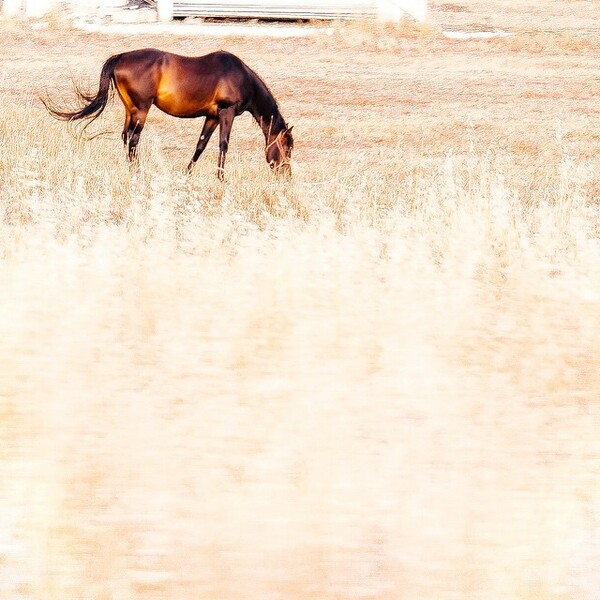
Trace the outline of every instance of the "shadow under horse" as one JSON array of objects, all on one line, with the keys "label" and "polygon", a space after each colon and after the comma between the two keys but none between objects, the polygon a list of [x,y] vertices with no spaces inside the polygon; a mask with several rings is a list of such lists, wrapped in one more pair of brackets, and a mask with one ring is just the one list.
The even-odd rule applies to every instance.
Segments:
[{"label": "shadow under horse", "polygon": [[128,149],[129,161],[136,160],[136,149],[150,108],[153,104],[169,115],[182,118],[206,117],[193,157],[187,168],[189,173],[201,155],[215,130],[219,125],[219,143],[218,176],[222,179],[233,119],[248,110],[262,130],[265,138],[265,157],[271,169],[280,174],[291,176],[290,158],[293,146],[292,127],[288,127],[272,94],[262,79],[238,57],[228,52],[220,51],[197,57],[188,57],[153,49],[140,49],[112,56],[103,64],[97,95],[87,94],[76,86],[75,91],[83,107],[71,112],[58,109],[47,100],[42,100],[50,114],[59,119],[71,121],[86,119],[91,122],[102,113],[108,102],[111,85],[115,88],[125,108],[125,121],[122,138]]}]

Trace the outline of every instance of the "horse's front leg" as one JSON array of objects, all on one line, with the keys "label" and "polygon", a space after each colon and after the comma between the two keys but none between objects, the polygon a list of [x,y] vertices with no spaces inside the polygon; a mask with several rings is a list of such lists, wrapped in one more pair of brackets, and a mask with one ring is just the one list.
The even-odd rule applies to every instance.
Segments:
[{"label": "horse's front leg", "polygon": [[235,115],[235,107],[233,106],[219,110],[220,139],[219,146],[218,178],[222,181],[224,178],[224,168],[225,160],[228,149],[229,140],[233,122]]},{"label": "horse's front leg", "polygon": [[187,168],[187,172],[190,173],[193,167],[204,150],[219,122],[217,118],[207,116],[204,123],[194,154]]}]

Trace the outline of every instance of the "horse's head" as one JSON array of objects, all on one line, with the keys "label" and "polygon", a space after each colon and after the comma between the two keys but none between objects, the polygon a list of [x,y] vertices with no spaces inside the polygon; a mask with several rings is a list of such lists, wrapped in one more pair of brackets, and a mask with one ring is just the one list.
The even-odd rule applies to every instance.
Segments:
[{"label": "horse's head", "polygon": [[271,169],[278,174],[287,176],[291,176],[291,167],[290,163],[293,146],[292,127],[284,127],[267,145],[265,151],[266,159]]}]

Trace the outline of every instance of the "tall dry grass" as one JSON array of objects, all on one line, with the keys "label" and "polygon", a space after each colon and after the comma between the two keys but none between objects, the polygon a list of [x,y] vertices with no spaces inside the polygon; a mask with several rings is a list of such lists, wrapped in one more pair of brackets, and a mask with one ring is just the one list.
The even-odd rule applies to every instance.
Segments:
[{"label": "tall dry grass", "polygon": [[[31,96],[19,104],[6,95],[0,120],[0,279],[0,595],[7,599],[256,598],[488,599],[495,597],[595,600],[600,583],[596,566],[600,561],[599,419],[600,256],[595,158],[572,152],[572,143],[550,121],[540,161],[522,137],[510,145],[511,124],[505,123],[503,140],[469,129],[467,146],[452,152],[453,132],[444,129],[448,145],[416,153],[393,123],[371,144],[375,117],[370,115],[360,144],[361,124],[350,120],[351,108],[339,109],[348,127],[324,129],[328,137],[310,137],[312,121],[301,115],[297,127],[315,147],[299,147],[292,184],[271,180],[252,127],[237,123],[224,185],[215,178],[215,151],[209,149],[190,178],[182,173],[186,161],[164,127],[149,123],[142,139],[140,169],[129,171],[116,134],[87,143],[62,124],[51,122]],[[99,127],[121,121],[116,107]]]}]

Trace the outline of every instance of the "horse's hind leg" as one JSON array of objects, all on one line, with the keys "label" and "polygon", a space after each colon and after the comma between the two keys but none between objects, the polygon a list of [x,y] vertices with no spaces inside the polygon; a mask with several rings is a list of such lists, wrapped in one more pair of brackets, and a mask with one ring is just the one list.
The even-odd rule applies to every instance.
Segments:
[{"label": "horse's hind leg", "polygon": [[128,145],[127,144],[129,140],[130,134],[129,130],[131,121],[131,114],[130,112],[126,110],[125,120],[124,127],[122,133],[122,138],[124,145]]},{"label": "horse's hind leg", "polygon": [[219,123],[218,119],[211,117],[206,117],[196,149],[192,158],[187,168],[187,172],[190,173],[193,167],[204,150],[211,136]]},{"label": "horse's hind leg", "polygon": [[235,107],[231,106],[220,110],[219,113],[220,137],[219,149],[218,176],[220,180],[224,180],[224,165],[232,126],[235,115]]},{"label": "horse's hind leg", "polygon": [[128,136],[129,140],[128,151],[128,157],[130,162],[134,162],[137,157],[137,147],[141,133],[143,129],[149,108],[150,107],[138,108],[131,111],[131,117],[128,129]]}]

